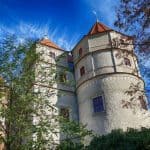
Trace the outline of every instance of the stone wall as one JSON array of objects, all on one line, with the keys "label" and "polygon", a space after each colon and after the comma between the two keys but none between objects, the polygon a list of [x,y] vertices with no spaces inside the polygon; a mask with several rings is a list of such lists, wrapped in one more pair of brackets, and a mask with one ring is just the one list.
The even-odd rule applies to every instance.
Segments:
[{"label": "stone wall", "polygon": [[[69,109],[69,119],[72,120],[78,121],[78,113],[77,100],[76,98],[74,85],[71,83],[74,82],[74,76],[72,72],[68,69],[68,64],[67,60],[68,53],[61,50],[56,49],[38,44],[36,50],[36,52],[40,54],[40,61],[36,62],[34,66],[35,70],[35,80],[34,91],[38,93],[41,92],[40,96],[41,100],[46,101],[55,108],[55,112],[53,112],[46,106],[41,106],[42,108],[44,107],[44,111],[46,111],[46,115],[50,116],[49,117],[49,120],[54,122],[54,126],[58,133],[57,135],[55,134],[51,135],[55,141],[59,143],[61,138],[61,135],[59,130],[59,126],[58,122],[51,119],[52,113],[55,113],[55,115],[60,115],[60,108],[65,108]],[[66,82],[64,82],[64,83],[60,81],[60,73],[65,73],[66,77]],[[33,123],[37,123],[38,121],[38,117],[34,117]],[[55,53],[55,58],[51,56],[50,52]]]},{"label": "stone wall", "polygon": [[[142,80],[141,80],[135,76],[122,74],[114,74],[116,75],[101,76],[101,77],[90,80],[80,86],[77,91],[79,104],[79,116],[80,120],[83,124],[87,124],[87,128],[92,130],[97,134],[104,134],[109,133],[112,129],[116,129],[120,128],[124,130],[126,130],[128,127],[131,128],[150,127],[150,120],[149,116],[145,121],[146,116],[150,115],[147,111],[142,109],[140,104],[139,103],[138,99],[137,98],[136,106],[132,108],[124,108],[122,102],[124,100],[130,101],[130,96],[126,94],[127,88],[128,90],[131,84],[137,84],[139,81],[142,89],[144,88],[144,84]],[[93,111],[92,98],[99,96],[100,95],[102,95],[104,99],[105,111],[100,113],[94,113]],[[85,94],[82,93],[87,93]]]}]

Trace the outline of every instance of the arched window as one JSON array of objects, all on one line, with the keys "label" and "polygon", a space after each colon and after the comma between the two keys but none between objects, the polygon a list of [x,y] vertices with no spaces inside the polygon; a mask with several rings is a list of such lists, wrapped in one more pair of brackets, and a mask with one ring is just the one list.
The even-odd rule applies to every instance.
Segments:
[{"label": "arched window", "polygon": [[85,73],[85,67],[83,65],[80,69],[80,74],[82,77]]},{"label": "arched window", "polygon": [[131,63],[129,58],[124,58],[124,64],[127,66],[131,66]]},{"label": "arched window", "polygon": [[79,51],[79,57],[81,57],[83,52],[82,48],[80,48]]}]

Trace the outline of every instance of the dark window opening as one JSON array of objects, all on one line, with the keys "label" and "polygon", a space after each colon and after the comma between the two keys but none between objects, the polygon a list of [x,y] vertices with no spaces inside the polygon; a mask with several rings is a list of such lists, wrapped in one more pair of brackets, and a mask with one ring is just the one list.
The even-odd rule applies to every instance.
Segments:
[{"label": "dark window opening", "polygon": [[143,96],[139,96],[140,103],[142,108],[146,110],[147,110],[147,106],[146,101],[145,101]]},{"label": "dark window opening", "polygon": [[95,114],[96,112],[100,112],[104,111],[103,97],[101,96],[97,96],[99,97],[93,98],[93,107]]},{"label": "dark window opening", "polygon": [[66,82],[67,78],[66,79],[66,74],[65,73],[61,73],[59,76],[59,81],[62,82]]},{"label": "dark window opening", "polygon": [[73,59],[72,55],[68,55],[68,67],[70,68],[67,68],[71,71],[75,70],[74,69]]},{"label": "dark window opening", "polygon": [[79,50],[79,57],[83,55],[82,54],[83,51],[81,47]]},{"label": "dark window opening", "polygon": [[131,64],[130,59],[126,58],[124,58],[124,62],[126,66],[131,66]]},{"label": "dark window opening", "polygon": [[73,62],[73,56],[72,55],[68,55],[67,60],[69,62]]},{"label": "dark window opening", "polygon": [[84,66],[80,68],[80,74],[82,77],[85,73],[85,69]]},{"label": "dark window opening", "polygon": [[70,71],[73,71],[74,69],[74,64],[72,62],[68,62],[68,66]]},{"label": "dark window opening", "polygon": [[51,52],[49,52],[49,56],[55,59],[55,53]]},{"label": "dark window opening", "polygon": [[69,113],[69,109],[67,108],[60,108],[60,116],[61,116],[66,119],[69,119],[69,115],[70,117]]}]

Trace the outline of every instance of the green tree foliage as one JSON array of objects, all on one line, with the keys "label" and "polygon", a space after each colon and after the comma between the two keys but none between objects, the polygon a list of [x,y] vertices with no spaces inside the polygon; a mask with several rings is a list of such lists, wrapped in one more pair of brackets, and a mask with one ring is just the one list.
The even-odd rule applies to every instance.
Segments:
[{"label": "green tree foliage", "polygon": [[69,120],[62,117],[60,117],[60,120],[61,124],[60,122],[61,133],[65,138],[61,140],[60,146],[59,144],[57,148],[59,150],[79,150],[84,148],[83,142],[85,137],[88,136],[93,136],[92,132],[87,130],[85,125],[79,124],[78,123],[73,121],[69,121]]},{"label": "green tree foliage", "polygon": [[114,24],[115,24],[115,26],[122,30],[124,32],[128,33],[132,36],[134,37],[134,45],[137,55],[138,53],[139,64],[142,75],[146,81],[146,91],[148,94],[149,97],[149,92],[150,72],[150,68],[147,62],[148,60],[149,62],[150,52],[150,1],[148,0],[120,0],[120,1],[118,4],[117,10],[116,14],[117,18]]},{"label": "green tree foliage", "polygon": [[85,148],[88,150],[122,150],[149,150],[150,148],[150,129],[142,128],[141,131],[140,131],[133,129],[128,129],[128,131],[126,132],[121,131],[123,130],[113,130],[110,134],[101,136],[100,137],[96,137],[91,141],[90,145]]},{"label": "green tree foliage", "polygon": [[[2,78],[5,83],[6,84],[1,84],[1,88],[3,85],[7,90],[5,99],[7,101],[4,105],[2,100],[1,102],[2,106],[6,105],[0,109],[1,117],[2,118],[1,123],[1,133],[3,133],[3,136],[1,136],[1,140],[4,144],[5,142],[6,149],[25,149],[26,147],[31,148],[35,142],[32,138],[27,138],[30,137],[33,133],[38,131],[39,134],[42,132],[37,130],[37,126],[34,126],[32,122],[32,115],[36,114],[37,113],[32,107],[35,101],[37,101],[35,94],[33,92],[32,88],[34,80],[34,70],[28,68],[37,58],[37,55],[33,52],[31,55],[31,51],[34,49],[35,45],[34,43],[30,41],[26,43],[22,44],[18,44],[16,39],[15,36],[10,35],[12,36],[8,36],[2,40],[1,39],[0,48],[0,73]],[[43,129],[42,127],[41,130]]]},{"label": "green tree foliage", "polygon": [[57,150],[84,150],[84,145],[82,143],[78,142],[72,142],[74,141],[67,139],[69,140],[66,140],[62,142],[61,143],[57,148]]},{"label": "green tree foliage", "polygon": [[[5,148],[8,150],[45,150],[51,149],[57,146],[59,141],[55,141],[54,136],[61,132],[66,137],[63,141],[69,145],[70,145],[70,142],[75,142],[71,139],[74,135],[77,141],[78,141],[89,133],[84,127],[75,122],[63,119],[63,120],[58,117],[58,112],[55,106],[49,101],[50,97],[56,94],[55,91],[45,88],[43,93],[40,87],[35,87],[35,83],[46,83],[51,86],[58,81],[53,80],[56,73],[55,68],[57,68],[50,65],[44,69],[42,64],[40,62],[40,53],[36,53],[36,41],[28,40],[22,44],[18,43],[16,37],[10,34],[0,41],[0,80],[0,128],[0,142],[5,144]],[[49,79],[46,78],[49,77]]]},{"label": "green tree foliage", "polygon": [[149,27],[150,29],[150,4],[149,0],[120,0],[120,2],[117,11],[117,19],[115,23],[115,25],[126,32],[128,32],[135,36],[135,46],[137,46],[141,51],[150,52],[150,33]]}]

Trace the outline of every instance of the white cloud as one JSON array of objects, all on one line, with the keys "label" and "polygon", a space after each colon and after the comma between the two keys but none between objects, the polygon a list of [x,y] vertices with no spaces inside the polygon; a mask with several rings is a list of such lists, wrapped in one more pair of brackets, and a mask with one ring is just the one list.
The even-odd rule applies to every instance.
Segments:
[{"label": "white cloud", "polygon": [[5,26],[1,25],[0,28],[0,37],[4,37],[2,36],[6,33],[15,34],[17,37],[19,42],[21,42],[21,43],[25,41],[25,39],[33,38],[36,39],[40,39],[44,37],[45,35],[49,37],[49,39],[55,43],[60,47],[66,50],[71,50],[75,43],[79,37],[78,35],[72,37],[70,41],[70,37],[68,37],[67,28],[66,30],[64,26],[62,32],[62,27],[57,26],[54,28],[50,22],[43,24],[45,25],[38,23],[33,23],[35,24],[20,22],[20,23],[14,26],[10,27]]},{"label": "white cloud", "polygon": [[113,24],[115,20],[115,8],[118,4],[118,0],[84,0],[86,1],[89,6],[90,4],[91,12],[92,14],[93,10],[97,15],[99,21],[103,22],[105,20],[108,26],[114,27],[113,26]]}]

